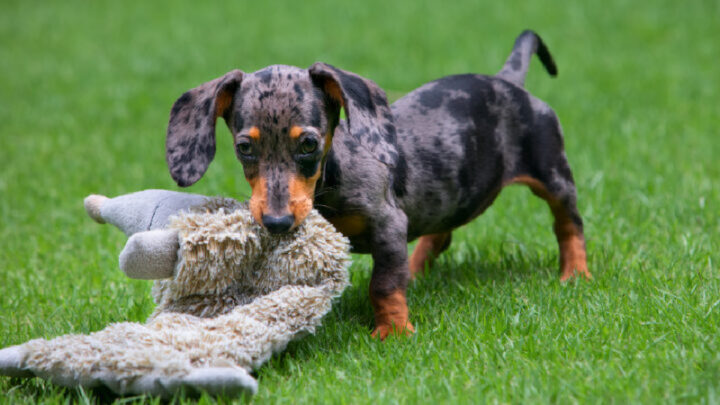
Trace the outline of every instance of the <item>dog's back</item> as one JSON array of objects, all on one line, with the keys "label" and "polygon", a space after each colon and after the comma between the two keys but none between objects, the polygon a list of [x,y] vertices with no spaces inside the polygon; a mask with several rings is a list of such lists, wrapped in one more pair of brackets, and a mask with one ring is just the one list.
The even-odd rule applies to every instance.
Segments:
[{"label": "dog's back", "polygon": [[448,76],[426,84],[397,101],[391,107],[398,135],[399,163],[393,186],[396,199],[408,217],[408,240],[421,237],[409,262],[413,274],[430,264],[431,259],[449,246],[453,229],[470,221],[490,206],[504,186],[515,183],[528,184],[534,193],[548,202],[555,218],[555,232],[559,242],[562,279],[568,279],[578,272],[588,277],[582,221],[576,206],[576,190],[564,149],[562,133],[556,114],[547,104],[530,94],[523,88],[532,55],[536,53],[550,75],[556,76],[557,68],[546,46],[537,34],[529,30],[519,34],[511,53],[500,72],[494,76],[470,74]]},{"label": "dog's back", "polygon": [[[427,83],[397,101],[391,106],[398,134],[398,142],[405,165],[407,182],[395,185],[396,195],[408,215],[410,224],[409,239],[423,234],[441,232],[462,225],[481,213],[489,206],[507,181],[528,169],[533,163],[524,158],[524,146],[536,142],[530,138],[539,126],[551,125],[557,121],[553,112],[545,103],[534,97],[522,88],[532,54],[537,51],[549,72],[554,75],[557,70],[547,49],[538,36],[531,31],[525,31],[518,38],[511,54],[502,70],[495,76],[467,74],[449,76]],[[562,148],[557,139],[539,139],[553,149]]]}]

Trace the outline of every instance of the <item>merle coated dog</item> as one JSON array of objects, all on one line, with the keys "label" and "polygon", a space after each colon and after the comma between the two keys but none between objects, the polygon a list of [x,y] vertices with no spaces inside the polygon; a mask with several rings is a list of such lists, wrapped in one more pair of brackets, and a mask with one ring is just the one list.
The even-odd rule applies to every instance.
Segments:
[{"label": "merle coated dog", "polygon": [[[371,254],[374,262],[369,292],[377,323],[373,335],[384,339],[389,333],[414,331],[408,315],[405,293],[409,279],[431,264],[431,260],[450,245],[452,230],[474,219],[489,207],[504,186],[522,182],[547,202],[555,218],[554,229],[558,241],[561,281],[579,274],[590,279],[586,259],[583,224],[576,205],[576,189],[564,150],[561,128],[554,110],[522,88],[532,54],[537,54],[551,76],[556,74],[555,63],[539,36],[530,30],[520,34],[503,69],[495,76],[468,74],[443,77],[413,91],[390,106],[383,91],[373,81],[319,62],[306,69],[288,66],[271,66],[249,74],[236,70],[184,93],[173,105],[167,135],[166,156],[172,177],[183,187],[193,184],[202,176],[215,155],[215,126],[217,117],[222,116],[233,135],[236,152],[252,190],[249,206],[256,220],[271,232],[287,232],[299,225],[313,206],[351,240],[354,252]],[[407,242],[418,238],[418,244],[408,260]],[[345,109],[347,120],[340,120],[341,107]]]}]

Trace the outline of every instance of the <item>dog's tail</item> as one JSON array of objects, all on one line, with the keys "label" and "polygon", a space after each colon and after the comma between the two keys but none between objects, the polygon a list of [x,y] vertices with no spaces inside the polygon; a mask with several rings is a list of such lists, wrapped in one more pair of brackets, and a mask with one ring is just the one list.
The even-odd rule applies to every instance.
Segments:
[{"label": "dog's tail", "polygon": [[512,51],[503,67],[496,76],[523,87],[529,66],[531,57],[533,53],[537,54],[540,60],[543,64],[548,72],[553,77],[557,75],[557,68],[551,54],[542,40],[533,30],[525,30],[517,37]]}]

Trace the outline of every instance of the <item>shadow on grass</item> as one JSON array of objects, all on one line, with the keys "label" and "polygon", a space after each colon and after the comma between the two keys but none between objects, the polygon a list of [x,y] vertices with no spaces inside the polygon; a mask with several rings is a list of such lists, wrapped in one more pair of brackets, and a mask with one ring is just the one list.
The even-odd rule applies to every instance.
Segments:
[{"label": "shadow on grass", "polygon": [[[410,305],[420,305],[425,298],[441,296],[448,297],[460,295],[459,287],[465,286],[484,287],[490,284],[522,283],[541,272],[541,277],[551,279],[557,276],[553,255],[531,252],[511,244],[498,250],[493,247],[482,249],[463,247],[452,248],[437,260],[433,268],[410,283],[408,294]],[[265,369],[282,377],[291,377],[294,373],[293,364],[310,362],[321,352],[332,355],[345,351],[356,342],[365,345],[369,341],[374,319],[367,292],[371,273],[364,268],[367,264],[356,267],[353,275],[354,282],[336,302],[317,333],[290,343],[285,350],[271,358],[266,365],[254,374],[261,379]],[[36,401],[43,401],[53,396],[63,401],[105,404],[120,400],[124,403],[139,402],[166,403],[158,398],[143,396],[118,396],[106,389],[81,390],[56,387],[45,381],[12,379],[9,385],[14,392]],[[177,394],[170,402],[174,403],[181,399],[197,400],[201,395],[196,392],[183,392]],[[247,403],[248,396],[230,399]]]},{"label": "shadow on grass", "polygon": [[81,403],[104,404],[111,403],[118,397],[111,397],[102,392],[95,392],[95,390],[87,390],[68,388],[57,386],[39,378],[11,378],[6,381],[5,387],[1,390],[5,393],[5,398],[9,403],[13,403],[13,397],[17,395],[26,403],[50,403],[54,400],[58,403]]},{"label": "shadow on grass", "polygon": [[238,396],[222,396],[212,397],[206,393],[188,388],[182,388],[171,397],[166,399],[149,395],[120,395],[116,394],[106,387],[100,387],[89,389],[60,387],[40,379],[28,379],[10,378],[7,385],[12,388],[7,389],[5,399],[12,399],[11,395],[21,395],[25,403],[71,403],[96,404],[101,405],[114,403],[119,404],[128,404],[132,403],[145,404],[174,404],[189,400],[193,402],[212,403],[250,403],[251,396],[244,393]]},{"label": "shadow on grass", "polygon": [[[459,290],[458,286],[469,286],[482,287],[492,284],[521,283],[536,276],[550,280],[558,280],[556,256],[527,250],[511,246],[492,253],[497,257],[489,258],[487,254],[492,248],[486,250],[470,249],[451,249],[437,260],[433,268],[410,283],[408,290],[409,306],[419,305],[418,301],[423,301],[423,297],[430,297],[458,295]],[[318,350],[328,353],[338,353],[346,350],[351,343],[368,339],[374,323],[374,317],[367,292],[370,278],[369,273],[345,290],[344,294],[336,302],[316,334],[291,342],[285,350],[271,359],[267,365],[283,376],[290,376],[292,372],[289,362],[306,362],[316,358]],[[361,332],[364,336],[353,336]]]},{"label": "shadow on grass", "polygon": [[474,285],[481,286],[494,283],[521,282],[529,278],[541,275],[548,278],[558,277],[557,255],[548,254],[540,250],[530,250],[521,244],[507,243],[500,245],[499,249],[491,248],[480,250],[474,247],[459,248],[454,250],[451,246],[449,251],[439,257],[433,267],[428,269],[413,282],[409,290],[417,292],[442,291],[443,294],[452,292],[441,287],[450,287],[454,285]]}]

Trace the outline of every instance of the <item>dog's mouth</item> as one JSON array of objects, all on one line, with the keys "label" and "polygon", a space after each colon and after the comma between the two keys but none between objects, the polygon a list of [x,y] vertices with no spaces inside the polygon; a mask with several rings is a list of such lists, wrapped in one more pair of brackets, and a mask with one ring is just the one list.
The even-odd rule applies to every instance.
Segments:
[{"label": "dog's mouth", "polygon": [[303,184],[297,181],[291,181],[288,190],[289,197],[281,190],[268,192],[267,181],[261,178],[260,181],[252,182],[253,192],[249,201],[249,208],[257,223],[261,225],[273,234],[279,234],[286,233],[298,227],[303,222],[313,209],[313,204],[314,181],[311,185]]}]

